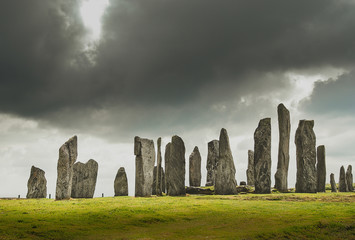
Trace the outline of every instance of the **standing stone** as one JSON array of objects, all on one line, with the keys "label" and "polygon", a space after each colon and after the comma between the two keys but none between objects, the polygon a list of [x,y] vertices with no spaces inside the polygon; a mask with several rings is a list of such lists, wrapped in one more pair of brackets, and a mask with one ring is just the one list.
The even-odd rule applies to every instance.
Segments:
[{"label": "standing stone", "polygon": [[254,186],[254,178],[255,180],[254,173],[254,152],[252,150],[248,150],[248,168],[246,172],[247,178],[247,185],[252,186]]},{"label": "standing stone", "polygon": [[128,196],[128,184],[126,172],[124,167],[120,167],[118,171],[117,172],[114,182],[114,188],[115,196]]},{"label": "standing stone", "polygon": [[170,196],[178,196],[186,194],[185,185],[185,148],[183,140],[177,136],[173,136],[170,147],[170,156],[168,162],[166,166],[167,175],[169,179],[167,182],[167,194]]},{"label": "standing stone", "polygon": [[354,191],[353,182],[352,166],[350,165],[349,165],[346,172],[346,179],[348,190],[349,192]]},{"label": "standing stone", "polygon": [[134,142],[134,153],[136,156],[136,166],[135,197],[142,197],[151,196],[152,192],[153,175],[153,171],[155,162],[155,156],[154,141],[152,140],[135,137]]},{"label": "standing stone", "polygon": [[156,176],[154,177],[156,184],[156,191],[155,191],[157,196],[161,196],[162,194],[162,166],[161,147],[161,138],[158,138],[157,143],[157,169]]},{"label": "standing stone", "polygon": [[236,187],[237,183],[235,177],[235,173],[236,171],[231,150],[230,148],[229,139],[226,129],[222,128],[220,133],[219,142],[219,157],[215,181],[215,194],[222,195],[233,195],[237,194],[237,189]]},{"label": "standing stone", "polygon": [[322,145],[317,147],[317,192],[325,192],[326,176],[326,170],[325,153],[325,149],[324,145]]},{"label": "standing stone", "polygon": [[335,180],[334,175],[332,172],[330,175],[331,192],[337,192],[337,188]]},{"label": "standing stone", "polygon": [[300,120],[298,127],[296,131],[295,139],[296,149],[297,169],[296,192],[299,193],[313,193],[317,192],[317,184],[316,161],[316,138],[315,134],[313,130],[314,124],[314,120]]},{"label": "standing stone", "polygon": [[207,170],[207,177],[206,186],[211,186],[215,185],[215,177],[218,163],[219,155],[219,141],[217,140],[213,140],[208,143],[208,152],[206,168]]},{"label": "standing stone", "polygon": [[84,164],[80,162],[75,163],[73,169],[73,173],[72,188],[71,197],[74,198],[93,198],[95,190],[97,178],[98,170],[98,164],[95,160],[91,159],[86,163]]},{"label": "standing stone", "polygon": [[[156,180],[157,182],[157,166],[155,166],[153,172],[153,178],[152,191],[152,195],[157,195],[156,188],[157,184]],[[160,173],[161,179],[161,192],[165,192],[165,177],[164,170],[165,169],[161,168],[161,175]]]},{"label": "standing stone", "polygon": [[271,118],[266,118],[261,120],[260,120],[259,124],[257,128],[254,133],[254,166],[255,188],[255,193],[259,193],[262,194],[267,193],[271,193]]},{"label": "standing stone", "polygon": [[278,191],[283,192],[288,192],[288,183],[287,183],[289,163],[289,153],[290,131],[290,114],[287,108],[283,104],[279,104],[277,110],[278,114],[279,134],[279,143],[278,158],[277,171],[275,175],[275,187]]},{"label": "standing stone", "polygon": [[339,182],[339,192],[347,192],[348,190],[348,188],[346,178],[344,166],[343,165],[340,169]]},{"label": "standing stone", "polygon": [[200,187],[201,185],[201,156],[199,150],[197,146],[195,146],[195,147],[189,158],[189,182],[191,187]]},{"label": "standing stone", "polygon": [[165,154],[164,158],[165,162],[165,181],[166,193],[170,192],[169,191],[169,180],[170,182],[169,170],[171,151],[171,143],[168,143],[165,148]]},{"label": "standing stone", "polygon": [[42,170],[33,166],[31,168],[30,177],[27,184],[28,190],[26,198],[46,198],[47,194],[47,181],[45,177],[45,172]]},{"label": "standing stone", "polygon": [[56,194],[56,200],[70,199],[71,195],[72,184],[73,170],[73,166],[77,159],[77,136],[73,136],[75,137],[70,138],[67,142],[63,144],[59,150],[59,157],[57,167],[57,173]]}]

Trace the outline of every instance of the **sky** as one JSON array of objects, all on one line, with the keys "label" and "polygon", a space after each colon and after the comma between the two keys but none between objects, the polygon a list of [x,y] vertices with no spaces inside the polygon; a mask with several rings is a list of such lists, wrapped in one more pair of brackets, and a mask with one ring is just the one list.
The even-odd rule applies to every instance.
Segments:
[{"label": "sky", "polygon": [[51,0],[0,1],[0,197],[26,196],[27,184],[32,164],[46,171],[48,193],[54,196],[57,172],[58,148],[73,135],[78,135],[78,161],[85,162],[95,158],[99,166],[95,196],[114,196],[113,182],[118,169],[125,166],[128,177],[129,195],[134,195],[135,161],[133,142],[135,136],[156,140],[162,136],[162,153],[173,135],[179,135],[185,141],[187,169],[189,156],[195,146],[199,147],[202,158],[202,183],[206,183],[207,142],[218,138],[221,127],[227,129],[235,165],[237,182],[246,181],[247,151],[254,148],[253,134],[261,118],[271,117],[272,129],[272,186],[277,165],[278,139],[277,105],[282,102],[290,110],[291,120],[289,187],[295,187],[296,163],[294,136],[300,119],[316,120],[314,130],[317,137],[317,145],[326,145],[327,183],[332,172],[338,180],[340,166],[354,163],[355,123],[355,0],[248,1],[238,0],[215,1],[211,0]]}]

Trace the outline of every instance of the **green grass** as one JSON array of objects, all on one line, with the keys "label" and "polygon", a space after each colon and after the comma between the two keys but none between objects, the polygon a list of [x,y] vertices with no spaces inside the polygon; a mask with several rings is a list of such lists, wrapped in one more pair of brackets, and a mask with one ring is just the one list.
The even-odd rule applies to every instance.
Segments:
[{"label": "green grass", "polygon": [[67,201],[56,201],[47,199],[35,200],[0,200],[0,239],[127,239],[272,239],[355,239],[355,193],[336,193],[300,194],[289,193],[264,195],[248,194],[233,196],[220,196],[214,195],[206,196],[136,198],[132,197],[113,197],[89,199],[75,199]]}]

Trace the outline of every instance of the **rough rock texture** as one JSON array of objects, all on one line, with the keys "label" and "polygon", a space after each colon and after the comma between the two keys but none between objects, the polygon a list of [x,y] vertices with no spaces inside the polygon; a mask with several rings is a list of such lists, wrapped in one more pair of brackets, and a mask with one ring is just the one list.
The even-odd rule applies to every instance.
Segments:
[{"label": "rough rock texture", "polygon": [[257,128],[254,133],[254,165],[255,189],[255,193],[271,193],[271,118],[266,118],[261,120],[260,120],[259,124]]},{"label": "rough rock texture", "polygon": [[117,172],[114,182],[114,188],[115,196],[128,196],[128,184],[126,172],[124,167],[120,167],[118,171]]},{"label": "rough rock texture", "polygon": [[346,179],[348,190],[349,192],[354,191],[353,182],[352,166],[350,165],[349,165],[346,172]]},{"label": "rough rock texture", "polygon": [[345,171],[344,166],[341,166],[340,170],[339,181],[339,192],[346,192],[348,191],[348,187],[347,184]]},{"label": "rough rock texture", "polygon": [[152,192],[153,175],[153,171],[155,162],[155,156],[154,141],[152,140],[135,137],[134,142],[134,153],[136,156],[136,165],[135,188],[135,197],[142,197],[151,196]]},{"label": "rough rock texture", "polygon": [[288,192],[288,183],[287,183],[289,163],[289,153],[290,131],[290,114],[287,108],[283,104],[279,104],[277,110],[278,114],[279,134],[279,143],[278,158],[277,171],[275,175],[275,187],[278,191],[283,192]]},{"label": "rough rock texture", "polygon": [[324,145],[322,145],[317,147],[317,192],[325,192],[326,178],[326,170],[325,153],[325,149]]},{"label": "rough rock texture", "polygon": [[71,195],[72,182],[73,172],[73,166],[77,159],[77,136],[74,136],[61,146],[59,150],[59,157],[57,165],[57,171],[56,194],[56,200],[70,199]]},{"label": "rough rock texture", "polygon": [[201,185],[201,156],[199,150],[197,146],[195,146],[195,147],[189,158],[189,182],[191,187],[200,187]]},{"label": "rough rock texture", "polygon": [[297,169],[296,190],[297,193],[313,193],[317,192],[317,184],[316,161],[316,138],[315,134],[313,130],[314,124],[314,120],[300,120],[295,136],[296,152]]},{"label": "rough rock texture", "polygon": [[[156,176],[154,176],[155,188],[155,193],[157,196],[161,196],[162,194],[162,164],[161,147],[161,138],[158,138],[157,143],[157,170],[154,169],[156,174]],[[154,196],[154,193],[153,194]]]},{"label": "rough rock texture", "polygon": [[84,164],[80,162],[75,163],[73,169],[72,189],[71,196],[73,198],[93,198],[95,190],[97,178],[98,170],[98,164],[95,160],[91,159],[86,163]]},{"label": "rough rock texture", "polygon": [[236,171],[231,150],[230,148],[229,139],[226,129],[222,128],[220,133],[219,144],[219,157],[215,181],[215,193],[219,195],[232,195],[237,194],[235,174]]},{"label": "rough rock texture", "polygon": [[330,175],[331,192],[337,192],[337,188],[335,180],[334,175],[332,172]]},{"label": "rough rock texture", "polygon": [[165,162],[165,181],[166,193],[168,193],[169,189],[169,183],[170,179],[169,170],[169,165],[171,153],[171,143],[168,143],[165,148],[165,154],[164,158]]},{"label": "rough rock texture", "polygon": [[47,181],[45,177],[45,172],[42,170],[33,166],[32,165],[31,170],[30,177],[27,184],[28,190],[26,198],[46,198],[47,194]]},{"label": "rough rock texture", "polygon": [[218,163],[219,155],[219,141],[217,140],[213,140],[208,143],[208,152],[206,170],[207,168],[207,175],[206,186],[213,186],[215,183],[215,177]]},{"label": "rough rock texture", "polygon": [[247,180],[247,185],[252,186],[254,186],[255,179],[254,174],[254,152],[252,150],[248,150],[248,169],[246,170]]},{"label": "rough rock texture", "polygon": [[[157,186],[156,188],[157,184],[157,166],[155,166],[153,172],[153,178],[152,191],[152,195],[158,195],[156,194]],[[164,170],[165,169],[161,168],[161,175],[160,173],[161,178],[160,183],[161,181],[161,192],[165,192],[165,177]]]},{"label": "rough rock texture", "polygon": [[213,195],[214,193],[214,191],[208,188],[192,187],[186,187],[186,193],[188,194],[192,194],[209,195]]}]

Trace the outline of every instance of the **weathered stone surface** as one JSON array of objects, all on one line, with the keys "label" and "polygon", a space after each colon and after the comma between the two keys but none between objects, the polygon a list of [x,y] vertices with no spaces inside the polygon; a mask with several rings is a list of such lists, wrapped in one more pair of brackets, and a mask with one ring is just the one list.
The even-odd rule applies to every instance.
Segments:
[{"label": "weathered stone surface", "polygon": [[339,181],[339,192],[347,192],[348,190],[348,188],[346,178],[344,166],[341,166],[340,170]]},{"label": "weathered stone surface", "polygon": [[219,157],[215,181],[215,193],[219,195],[232,195],[237,194],[235,174],[236,171],[231,150],[230,148],[229,139],[226,129],[222,128],[220,133],[219,142]]},{"label": "weathered stone surface", "polygon": [[296,188],[296,193],[313,193],[317,192],[317,184],[316,161],[316,138],[315,134],[313,130],[314,124],[314,120],[300,120],[296,133],[295,137],[296,151],[297,171]]},{"label": "weathered stone surface", "polygon": [[346,179],[348,190],[349,192],[354,191],[353,182],[352,166],[350,165],[349,165],[346,172]]},{"label": "weathered stone surface", "polygon": [[277,171],[275,175],[275,187],[278,191],[283,192],[288,192],[288,183],[287,183],[289,163],[289,153],[290,131],[290,114],[287,108],[283,104],[279,104],[277,110],[278,114],[279,134],[279,141],[278,158]]},{"label": "weathered stone surface", "polygon": [[[157,196],[161,196],[162,194],[162,164],[161,147],[161,138],[158,138],[157,143],[157,170],[154,169],[156,174],[156,176],[154,176],[155,184],[155,193]],[[154,193],[153,194],[154,196]]]},{"label": "weathered stone surface", "polygon": [[75,137],[70,138],[67,142],[63,144],[59,150],[59,157],[57,167],[57,172],[56,193],[56,200],[70,199],[71,195],[72,184],[73,172],[73,166],[77,159],[77,136],[73,136]]},{"label": "weathered stone surface", "polygon": [[324,145],[322,145],[317,147],[317,192],[325,192],[326,178],[326,170],[325,153],[325,149]]},{"label": "weathered stone surface", "polygon": [[248,150],[248,168],[246,172],[247,178],[247,185],[252,186],[254,186],[255,179],[254,174],[254,151],[250,150]]},{"label": "weathered stone surface", "polygon": [[186,192],[187,194],[191,194],[208,195],[213,195],[214,193],[214,191],[208,188],[192,187],[186,187]]},{"label": "weathered stone surface", "polygon": [[189,158],[189,182],[191,187],[200,187],[201,185],[201,156],[199,150],[197,146],[195,146],[195,147]]},{"label": "weathered stone surface", "polygon": [[219,141],[217,140],[213,140],[208,143],[208,152],[206,170],[207,168],[207,175],[206,186],[213,186],[215,183],[215,177],[217,169],[218,162],[219,156]]},{"label": "weathered stone surface", "polygon": [[169,182],[170,180],[169,169],[171,153],[171,143],[168,143],[165,148],[165,154],[164,158],[165,164],[165,181],[166,193],[170,192],[169,191]]},{"label": "weathered stone surface", "polygon": [[[156,188],[157,184],[157,166],[155,166],[153,172],[153,178],[152,191],[152,195],[158,195],[156,194],[157,186]],[[164,170],[165,169],[161,168],[161,175],[160,173],[161,178],[160,183],[161,181],[161,192],[165,192],[165,177]]]},{"label": "weathered stone surface", "polygon": [[30,176],[27,184],[28,190],[26,198],[46,198],[47,194],[47,181],[45,177],[45,173],[42,169],[32,166],[31,169]]},{"label": "weathered stone surface", "polygon": [[271,193],[271,118],[266,118],[261,120],[260,120],[257,128],[254,133],[254,166],[255,188],[255,193]]},{"label": "weathered stone surface", "polygon": [[155,162],[155,153],[154,142],[153,140],[145,139],[139,137],[135,137],[134,142],[134,152],[136,156],[136,160],[135,193],[135,197],[142,197],[151,196],[152,192],[153,175],[153,171]]},{"label": "weathered stone surface", "polygon": [[128,196],[128,182],[126,173],[124,167],[120,167],[118,171],[117,172],[114,182],[114,188],[115,196]]},{"label": "weathered stone surface", "polygon": [[93,198],[96,186],[97,177],[98,171],[98,164],[95,160],[91,159],[86,163],[84,164],[80,162],[75,163],[73,169],[73,173],[72,188],[71,197],[74,198]]},{"label": "weathered stone surface", "polygon": [[185,146],[183,140],[179,137],[175,135],[172,139],[170,147],[170,157],[168,157],[168,165],[166,165],[166,177],[169,178],[167,182],[167,194],[170,196],[178,196],[186,194],[185,185],[185,167],[186,163],[185,158]]},{"label": "weathered stone surface", "polygon": [[337,192],[337,188],[335,180],[334,175],[332,172],[330,175],[331,192]]}]

